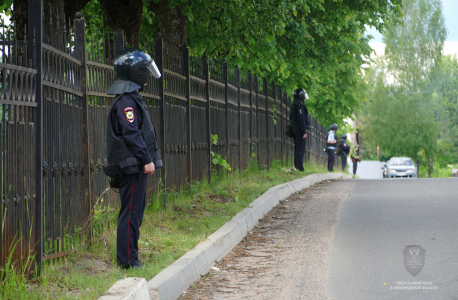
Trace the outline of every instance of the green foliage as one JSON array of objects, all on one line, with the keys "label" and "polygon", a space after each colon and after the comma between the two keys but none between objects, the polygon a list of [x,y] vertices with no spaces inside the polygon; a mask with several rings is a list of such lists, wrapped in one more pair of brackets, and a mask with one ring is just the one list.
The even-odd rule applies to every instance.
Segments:
[{"label": "green foliage", "polygon": [[458,161],[458,154],[456,150],[456,145],[455,145],[451,142],[447,140],[438,140],[437,150],[436,153],[435,160],[441,169],[442,168],[446,168],[448,164],[452,164]]},{"label": "green foliage", "polygon": [[368,45],[369,38],[364,35],[365,24],[371,25],[382,31],[387,21],[396,18],[399,13],[400,0],[392,1],[370,1],[360,2],[340,0],[332,1],[323,1],[319,0],[307,1],[302,0],[288,1],[280,0],[259,2],[239,1],[211,1],[207,0],[185,1],[177,0],[170,3],[184,5],[190,19],[188,27],[188,43],[192,52],[197,55],[207,51],[207,55],[223,56],[232,64],[239,64],[244,71],[250,70],[259,75],[264,76],[291,92],[297,87],[306,88],[312,100],[309,106],[310,112],[326,125],[336,122],[342,125],[343,119],[357,113],[365,92],[365,83],[361,76],[361,66],[369,56],[371,49]]},{"label": "green foliage", "polygon": [[216,135],[211,134],[211,138],[213,145],[217,145],[218,135],[214,134]]},{"label": "green foliage", "polygon": [[227,162],[226,160],[222,158],[220,154],[214,153],[216,152],[211,151],[212,159],[212,163],[215,165],[219,165],[223,167],[225,169],[229,171],[232,171],[231,167]]},{"label": "green foliage", "polygon": [[[432,77],[430,88],[434,91],[433,96],[433,100],[435,104],[435,114],[439,129],[438,138],[453,148],[458,146],[458,62],[456,56],[443,56],[440,63],[434,71]],[[453,162],[457,161],[452,158],[449,162]]]},{"label": "green foliage", "polygon": [[6,16],[11,18],[12,17],[13,7],[13,1],[11,0],[0,0],[0,11],[4,13]]},{"label": "green foliage", "polygon": [[[229,171],[232,171],[231,167],[227,162],[226,160],[222,158],[220,154],[214,153],[216,152],[211,151],[212,161],[213,164],[222,166],[223,168]],[[211,134],[211,138],[213,145],[217,145],[218,135],[214,134],[216,135]]]},{"label": "green foliage", "polygon": [[383,38],[386,44],[386,55],[377,59],[371,69],[367,72],[366,77],[370,87],[368,94],[369,101],[364,120],[367,126],[363,130],[368,142],[363,149],[370,148],[374,149],[380,144],[381,152],[388,156],[408,156],[417,161],[420,151],[430,162],[436,151],[436,137],[438,130],[435,118],[435,104],[433,100],[433,91],[429,83],[439,62],[445,35],[444,21],[439,0],[403,0],[403,15],[401,24],[390,24]]},{"label": "green foliage", "polygon": [[[370,37],[365,35],[365,26],[370,25],[382,32],[388,23],[396,23],[400,13],[401,0],[371,0],[365,1],[343,0],[326,1],[320,0],[278,0],[258,2],[254,1],[224,0],[168,0],[170,8],[180,4],[183,13],[188,19],[187,28],[176,28],[187,32],[187,43],[193,55],[199,56],[206,52],[209,57],[224,57],[231,66],[239,65],[244,73],[250,70],[255,74],[277,84],[290,93],[297,87],[306,88],[311,100],[308,109],[323,125],[328,126],[333,123],[343,126],[343,119],[359,113],[361,103],[365,99],[366,85],[361,72],[362,65],[367,61],[372,50],[368,44]],[[150,2],[158,3],[158,0],[144,0],[140,41],[152,41],[155,33],[160,30],[159,16],[150,11]],[[102,24],[101,10],[97,0],[93,0],[82,10],[89,25],[99,26]]]}]

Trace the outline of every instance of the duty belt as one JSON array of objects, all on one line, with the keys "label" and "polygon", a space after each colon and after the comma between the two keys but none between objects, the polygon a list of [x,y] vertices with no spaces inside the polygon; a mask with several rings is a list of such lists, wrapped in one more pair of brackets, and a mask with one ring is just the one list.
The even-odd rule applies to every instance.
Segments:
[{"label": "duty belt", "polygon": [[140,161],[136,158],[128,158],[127,160],[122,162],[118,163],[119,168],[122,169],[133,166],[140,165],[141,165]]}]

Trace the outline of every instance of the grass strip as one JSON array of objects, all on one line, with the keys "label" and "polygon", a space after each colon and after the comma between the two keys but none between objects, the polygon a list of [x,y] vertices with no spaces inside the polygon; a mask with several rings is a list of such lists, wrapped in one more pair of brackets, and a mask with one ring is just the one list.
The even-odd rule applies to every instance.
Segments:
[{"label": "grass strip", "polygon": [[112,208],[96,212],[100,219],[109,220],[109,226],[105,225],[104,238],[99,242],[88,245],[76,245],[71,255],[46,263],[41,276],[28,279],[16,272],[6,272],[1,270],[0,277],[0,299],[96,299],[105,293],[117,280],[127,277],[143,277],[149,280],[221,227],[234,216],[271,187],[316,173],[327,172],[326,168],[307,163],[305,172],[291,172],[290,168],[282,168],[279,161],[274,161],[269,172],[254,168],[242,172],[222,173],[213,177],[212,186],[205,182],[199,182],[179,191],[168,191],[167,208],[162,206],[163,194],[154,196],[147,205],[140,231],[139,249],[140,261],[144,266],[144,270],[122,270],[116,266],[116,232],[117,210]]}]

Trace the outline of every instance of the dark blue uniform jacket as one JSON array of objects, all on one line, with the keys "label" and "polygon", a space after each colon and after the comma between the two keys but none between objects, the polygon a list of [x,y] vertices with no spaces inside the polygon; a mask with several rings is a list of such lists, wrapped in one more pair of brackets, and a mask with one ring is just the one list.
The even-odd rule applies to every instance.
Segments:
[{"label": "dark blue uniform jacket", "polygon": [[305,106],[306,105],[301,104],[301,100],[294,100],[292,103],[291,111],[290,116],[290,123],[293,131],[296,136],[302,136],[307,133],[306,130],[310,128],[309,127],[307,123],[307,120],[308,112]]},{"label": "dark blue uniform jacket", "polygon": [[[124,94],[113,109],[111,117],[112,119],[113,129],[116,135],[124,137],[126,143],[130,148],[134,154],[142,163],[144,165],[151,163],[152,161],[145,142],[140,131],[143,119],[142,112],[136,101],[129,96],[130,94]],[[132,94],[138,94],[138,92],[133,92]],[[143,105],[147,105],[142,101]]]}]

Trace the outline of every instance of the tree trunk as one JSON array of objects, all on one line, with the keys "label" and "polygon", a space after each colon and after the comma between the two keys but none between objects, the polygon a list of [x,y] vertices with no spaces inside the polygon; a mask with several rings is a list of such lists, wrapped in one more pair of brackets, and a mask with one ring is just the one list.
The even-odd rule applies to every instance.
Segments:
[{"label": "tree trunk", "polygon": [[27,26],[28,12],[28,0],[15,0],[14,3],[13,20],[16,24],[16,29],[17,39],[20,40],[24,40],[25,34],[25,27]]},{"label": "tree trunk", "polygon": [[431,177],[431,174],[432,176],[434,170],[433,165],[433,158],[431,158],[429,159],[428,170],[428,176]]},{"label": "tree trunk", "polygon": [[[64,6],[65,18],[68,26],[69,20],[72,25],[75,18],[76,13],[81,11],[90,1],[91,0],[65,0],[64,2]],[[68,28],[67,26],[67,30],[68,32]]]},{"label": "tree trunk", "polygon": [[108,26],[115,30],[119,29],[124,30],[127,42],[132,46],[137,47],[139,46],[139,36],[142,18],[143,8],[143,0],[99,0],[102,7],[104,26]]},{"label": "tree trunk", "polygon": [[[52,8],[53,32],[53,37],[59,36],[62,42],[64,29],[66,27],[67,37],[70,32],[69,27],[69,22],[72,26],[75,18],[75,14],[81,10],[91,0],[67,0],[63,1],[59,0],[44,0],[44,5],[43,5],[45,17],[45,36],[50,37],[50,22],[51,10]],[[25,36],[25,28],[28,22],[28,4],[29,0],[13,0],[14,9],[13,14],[13,19],[16,23],[16,32],[18,40],[23,40]],[[44,42],[49,42],[46,38]],[[60,32],[56,31],[59,27]],[[33,32],[27,34],[30,36]]]},{"label": "tree trunk", "polygon": [[161,36],[164,42],[164,66],[168,69],[180,72],[181,65],[180,61],[182,58],[182,49],[187,40],[187,31],[188,17],[182,13],[183,7],[179,5],[170,8],[170,2],[167,0],[160,0],[156,5],[152,0],[148,9],[153,12],[158,16],[159,20]]}]

